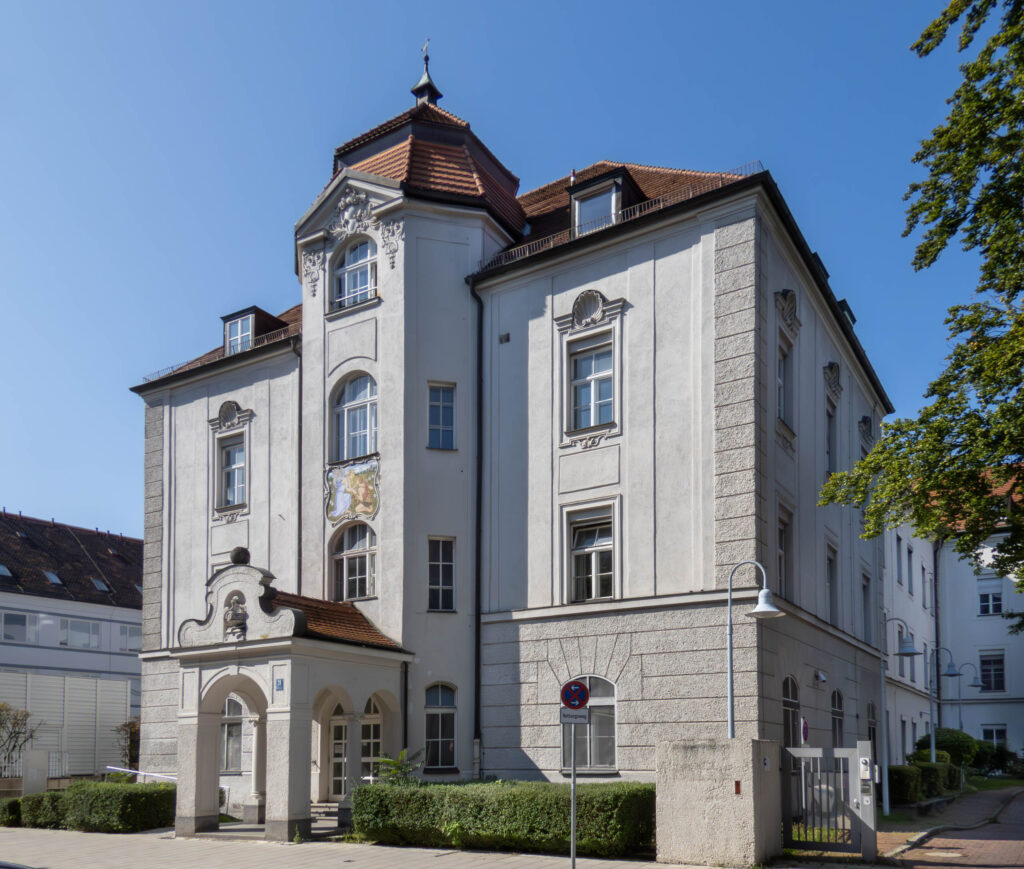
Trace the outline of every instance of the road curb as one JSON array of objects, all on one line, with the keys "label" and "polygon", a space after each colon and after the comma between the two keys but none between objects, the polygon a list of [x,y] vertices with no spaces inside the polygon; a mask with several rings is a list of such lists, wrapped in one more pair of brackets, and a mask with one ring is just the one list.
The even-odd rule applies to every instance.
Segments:
[{"label": "road curb", "polygon": [[1024,793],[1024,789],[1017,789],[1004,799],[997,810],[989,817],[971,825],[960,825],[950,824],[933,827],[918,834],[899,847],[881,856],[887,859],[894,859],[899,857],[908,850],[918,847],[937,834],[951,830],[973,830],[998,821],[999,816],[1015,798]]}]

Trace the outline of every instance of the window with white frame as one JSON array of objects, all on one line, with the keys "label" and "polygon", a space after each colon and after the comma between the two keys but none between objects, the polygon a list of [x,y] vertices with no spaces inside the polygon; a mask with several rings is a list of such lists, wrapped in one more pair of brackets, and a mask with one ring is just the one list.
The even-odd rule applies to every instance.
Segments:
[{"label": "window with white frame", "polygon": [[928,603],[928,586],[926,566],[922,563],[920,570],[921,592],[922,607],[927,609]]},{"label": "window with white frame", "polygon": [[227,356],[248,350],[252,347],[253,316],[250,314],[225,322],[225,348]]},{"label": "window with white frame", "polygon": [[831,698],[832,748],[842,748],[844,739],[844,699],[842,693],[837,690],[832,692]]},{"label": "window with white frame", "polygon": [[139,651],[141,647],[141,627],[137,625],[121,624],[119,627],[119,651]]},{"label": "window with white frame", "polygon": [[334,425],[336,435],[334,457],[337,461],[364,456],[376,452],[378,431],[377,386],[373,378],[365,374],[350,377],[339,391],[334,407]]},{"label": "window with white frame", "polygon": [[594,342],[576,342],[570,345],[569,365],[570,381],[570,423],[572,431],[614,423],[615,410],[614,403],[614,382],[613,349],[610,336],[602,336]]},{"label": "window with white frame", "polygon": [[32,644],[38,644],[38,615],[34,614],[7,611],[2,613],[2,634],[4,642],[10,642]]},{"label": "window with white frame", "polygon": [[428,608],[433,611],[454,611],[454,538],[429,538],[428,543]]},{"label": "window with white frame", "polygon": [[360,723],[360,730],[361,744],[360,751],[362,780],[372,782],[379,776],[379,767],[382,754],[382,738],[383,714],[376,700],[371,696],[364,707],[364,713]]},{"label": "window with white frame", "polygon": [[243,434],[217,439],[217,445],[219,456],[219,481],[218,506],[222,508],[245,506],[246,500],[246,470],[245,439]]},{"label": "window with white frame", "polygon": [[979,660],[979,675],[982,685],[981,692],[1005,691],[1005,668],[1004,653],[1000,651],[992,651],[990,652],[981,652]]},{"label": "window with white frame", "polygon": [[783,724],[784,734],[784,747],[799,747],[801,743],[799,689],[795,677],[788,676],[783,680],[782,691]]},{"label": "window with white frame", "polygon": [[334,600],[349,600],[374,596],[375,589],[376,534],[366,523],[355,523],[348,526],[339,534],[335,551],[332,557],[334,564]]},{"label": "window with white frame", "polygon": [[425,700],[425,766],[426,770],[437,769],[450,769],[455,767],[456,714],[456,702],[455,689],[445,684],[433,684],[426,689]]},{"label": "window with white frame", "polygon": [[242,741],[242,718],[244,709],[242,703],[230,695],[225,701],[220,728],[221,737],[220,742],[220,772],[236,773],[241,771]]},{"label": "window with white frame", "polygon": [[998,579],[978,580],[978,614],[983,616],[1000,615],[1003,611],[1002,588],[1002,580]]},{"label": "window with white frame", "polygon": [[998,748],[1007,746],[1007,728],[1005,724],[992,724],[988,725],[982,725],[981,729],[982,735],[982,741],[987,742]]},{"label": "window with white frame", "polygon": [[872,746],[872,754],[875,758],[879,757],[877,741],[877,708],[873,702],[868,702],[866,709],[867,733],[868,739]]},{"label": "window with white frame", "polygon": [[838,586],[839,581],[838,570],[838,553],[834,547],[826,546],[826,578],[827,618],[828,622],[834,626],[838,626],[839,615],[838,610],[839,591]]},{"label": "window with white frame", "polygon": [[455,399],[455,387],[451,385],[437,385],[431,384],[428,389],[428,447],[433,449],[450,450],[455,450],[455,428],[454,421]]},{"label": "window with white frame", "polygon": [[[576,768],[599,771],[615,769],[616,763],[615,713],[615,684],[598,676],[579,676],[574,679],[587,685],[590,696],[588,707],[590,711],[590,723],[583,725],[575,725]],[[573,725],[562,724],[562,768],[571,768],[572,736]]]},{"label": "window with white frame", "polygon": [[617,202],[619,198],[616,187],[614,185],[587,196],[573,199],[574,205],[574,226],[578,235],[582,235],[611,225],[615,220],[617,208]]},{"label": "window with white frame", "polygon": [[837,423],[836,419],[837,411],[836,405],[831,398],[826,397],[825,440],[825,466],[826,478],[838,470],[838,464]]},{"label": "window with white frame", "polygon": [[778,589],[780,596],[788,600],[792,600],[792,568],[793,546],[793,517],[791,512],[780,505],[778,511],[777,542],[777,567]]},{"label": "window with white frame", "polygon": [[777,415],[791,430],[795,430],[793,391],[793,349],[791,343],[780,335],[777,358],[776,384],[777,400]]},{"label": "window with white frame", "polygon": [[351,244],[346,250],[335,271],[334,290],[332,304],[335,309],[341,309],[369,301],[377,296],[377,248],[375,242],[369,239],[364,239]]},{"label": "window with white frame", "polygon": [[[910,673],[909,677],[911,682],[916,682],[916,656],[909,657],[910,668]],[[909,632],[908,636],[911,646],[915,646],[915,638],[913,632]],[[926,645],[924,651],[925,657],[927,654]],[[927,666],[927,662],[925,662],[925,666]]]},{"label": "window with white frame", "polygon": [[914,594],[913,554],[913,547],[908,544],[907,547],[907,563],[906,567],[907,585],[908,594],[913,596]]},{"label": "window with white frame", "polygon": [[[900,676],[903,677],[906,675],[905,671],[906,669],[905,665],[906,657],[897,654],[898,660],[898,671]],[[897,648],[901,647],[903,643],[905,635],[904,630],[902,626],[897,626],[897,637],[898,643]]]},{"label": "window with white frame", "polygon": [[862,574],[861,597],[862,625],[862,638],[864,642],[870,645],[872,641],[872,629],[874,618],[874,609],[872,605],[871,582],[871,577],[866,573]]},{"label": "window with white frame", "polygon": [[614,544],[612,519],[610,513],[605,512],[592,518],[580,518],[570,525],[571,541],[571,600],[577,602],[613,597],[614,591]]},{"label": "window with white frame", "polygon": [[902,585],[904,584],[903,575],[903,570],[902,555],[903,551],[902,546],[902,537],[897,533],[895,542],[896,548],[896,556],[895,560],[896,566],[896,576],[897,584]]},{"label": "window with white frame", "polygon": [[100,634],[101,628],[98,622],[76,619],[60,618],[60,637],[59,644],[64,647],[87,649],[100,649]]}]

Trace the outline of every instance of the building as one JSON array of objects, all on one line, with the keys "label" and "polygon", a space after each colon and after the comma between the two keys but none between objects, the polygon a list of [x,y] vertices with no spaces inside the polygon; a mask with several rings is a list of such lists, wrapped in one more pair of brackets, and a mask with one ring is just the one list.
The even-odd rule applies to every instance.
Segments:
[{"label": "building", "polygon": [[[949,649],[954,664],[962,675],[957,679],[941,679],[942,716],[940,725],[964,730],[976,738],[1021,753],[1024,749],[1024,674],[1020,665],[1024,660],[1024,634],[1009,634],[1010,623],[1001,618],[1002,613],[1021,609],[1014,605],[1015,585],[1012,579],[998,575],[988,566],[976,573],[971,562],[962,560],[948,540],[943,542],[938,558],[940,643]],[[983,552],[982,564],[989,563]]]},{"label": "building", "polygon": [[[139,713],[141,700],[139,659],[142,597],[142,540],[3,512],[0,522],[0,701],[30,712],[39,729],[29,747],[50,752],[50,778],[104,773],[107,765],[122,766],[124,761],[114,729]],[[8,778],[21,777],[19,758],[4,772]]]},{"label": "building", "polygon": [[737,736],[798,744],[843,745],[868,737],[880,691],[879,612],[884,564],[882,542],[860,540],[857,511],[814,505],[825,477],[861,458],[891,405],[854,332],[851,306],[837,299],[771,176],[759,167],[715,174],[604,161],[527,193],[466,122],[437,105],[439,93],[425,68],[415,106],[335,149],[332,178],[295,225],[295,260],[302,302],[276,316],[253,307],[224,316],[221,342],[212,352],[133,387],[146,403],[146,462],[142,766],[179,775],[178,831],[187,834],[217,825],[217,772],[251,771],[245,811],[277,839],[308,828],[311,801],[346,802],[357,780],[373,776],[381,753],[424,750],[423,775],[439,780],[487,775],[562,780],[570,747],[558,721],[558,686],[573,676],[589,682],[593,721],[577,735],[584,773],[596,779],[654,779],[656,744],[726,731],[726,591],[735,566],[757,558],[787,617],[767,623],[747,619],[762,580],[751,565],[735,572],[735,704]]}]

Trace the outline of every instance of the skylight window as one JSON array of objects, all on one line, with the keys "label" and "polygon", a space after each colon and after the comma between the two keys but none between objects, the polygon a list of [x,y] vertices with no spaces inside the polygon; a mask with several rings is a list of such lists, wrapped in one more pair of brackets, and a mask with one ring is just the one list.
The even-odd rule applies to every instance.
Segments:
[{"label": "skylight window", "polygon": [[102,579],[95,577],[90,577],[91,581],[97,590],[105,592],[111,591],[109,585]]},{"label": "skylight window", "polygon": [[143,593],[143,587],[139,584],[135,584],[135,587],[140,595],[144,594]]},{"label": "skylight window", "polygon": [[0,564],[0,577],[12,577],[11,571],[4,564]]},{"label": "skylight window", "polygon": [[56,585],[63,585],[62,581],[56,573],[51,571],[43,571],[45,576],[51,584]]}]

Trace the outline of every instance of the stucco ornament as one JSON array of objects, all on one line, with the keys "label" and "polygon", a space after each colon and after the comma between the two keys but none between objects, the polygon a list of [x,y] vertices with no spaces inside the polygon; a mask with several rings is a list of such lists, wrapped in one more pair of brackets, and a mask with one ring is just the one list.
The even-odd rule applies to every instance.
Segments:
[{"label": "stucco ornament", "polygon": [[840,367],[839,363],[833,361],[824,366],[823,371],[827,390],[832,399],[838,401],[842,391],[842,386],[840,380]]},{"label": "stucco ornament", "polygon": [[791,289],[784,289],[774,293],[777,310],[779,314],[780,324],[791,339],[795,339],[802,324],[797,315],[797,297],[795,291]]},{"label": "stucco ornament", "polygon": [[605,308],[607,304],[607,300],[598,290],[589,289],[579,294],[574,302],[572,310],[573,325],[574,329],[580,329],[601,323],[605,317]]},{"label": "stucco ornament", "polygon": [[568,443],[572,446],[580,447],[585,450],[598,446],[604,438],[607,433],[602,431],[571,438]]},{"label": "stucco ornament", "polygon": [[864,445],[870,448],[874,442],[874,430],[873,419],[869,414],[861,417],[858,423],[859,434]]},{"label": "stucco ornament", "polygon": [[302,257],[302,268],[304,281],[310,288],[312,297],[316,296],[322,273],[325,260],[325,253],[323,249],[303,250]]},{"label": "stucco ornament", "polygon": [[236,401],[226,400],[219,406],[217,416],[208,421],[211,430],[218,433],[229,431],[240,427],[249,422],[252,416],[252,409],[243,409]]},{"label": "stucco ornament", "polygon": [[349,186],[344,189],[337,203],[334,215],[327,228],[332,237],[340,241],[354,234],[364,232],[376,221],[371,217],[372,204],[367,193]]},{"label": "stucco ornament", "polygon": [[400,218],[379,222],[380,247],[388,259],[390,268],[394,269],[396,256],[400,242],[404,240],[404,222]]},{"label": "stucco ornament", "polygon": [[335,525],[343,521],[360,518],[364,519],[373,518],[379,510],[379,460],[374,458],[369,460],[352,464],[328,467],[325,474],[325,510],[327,519]]},{"label": "stucco ornament", "polygon": [[244,564],[234,564],[218,571],[208,580],[206,595],[207,613],[204,619],[185,620],[178,629],[178,646],[183,647],[195,647],[228,643],[250,642],[262,639],[294,636],[304,628],[303,615],[295,610],[280,608],[270,614],[260,605],[260,600],[273,595],[272,583],[275,577],[267,571]]}]

